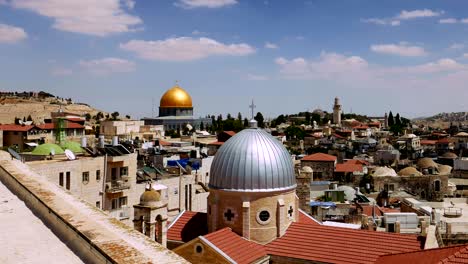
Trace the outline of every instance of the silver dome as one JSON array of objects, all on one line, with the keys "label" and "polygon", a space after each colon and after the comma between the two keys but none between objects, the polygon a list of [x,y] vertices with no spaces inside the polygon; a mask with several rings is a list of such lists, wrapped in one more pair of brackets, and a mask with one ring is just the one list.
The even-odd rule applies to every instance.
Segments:
[{"label": "silver dome", "polygon": [[250,128],[241,131],[224,143],[217,152],[211,166],[211,173],[209,184],[210,188],[232,191],[253,192],[277,191],[281,190],[294,189],[296,185],[293,162],[289,153],[281,143],[263,130]]}]

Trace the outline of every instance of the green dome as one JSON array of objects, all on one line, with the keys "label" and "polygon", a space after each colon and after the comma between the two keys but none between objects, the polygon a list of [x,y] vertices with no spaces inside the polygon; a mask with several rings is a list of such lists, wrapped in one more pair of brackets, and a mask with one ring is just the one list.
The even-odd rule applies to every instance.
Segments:
[{"label": "green dome", "polygon": [[59,146],[55,144],[47,143],[46,144],[42,144],[36,147],[31,153],[31,154],[36,155],[50,155],[53,149],[55,155],[62,154],[64,154],[64,150]]},{"label": "green dome", "polygon": [[76,142],[72,141],[67,141],[63,143],[62,146],[63,149],[67,149],[71,151],[76,154],[79,153],[83,153],[83,149],[82,149],[80,144]]}]

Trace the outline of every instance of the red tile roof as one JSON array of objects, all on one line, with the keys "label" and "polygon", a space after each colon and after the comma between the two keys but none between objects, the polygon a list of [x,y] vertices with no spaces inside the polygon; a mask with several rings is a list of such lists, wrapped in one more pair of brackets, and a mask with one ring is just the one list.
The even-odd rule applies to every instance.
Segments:
[{"label": "red tile roof", "polygon": [[362,164],[355,164],[349,163],[345,163],[343,164],[336,164],[335,172],[351,173],[354,172],[361,172],[363,171],[363,167]]},{"label": "red tile roof", "polygon": [[321,225],[316,219],[315,221],[313,217],[309,215],[305,212],[301,210],[299,210],[299,221],[297,222],[301,223],[315,225]]},{"label": "red tile roof", "polygon": [[369,126],[365,125],[359,125],[352,128],[354,129],[361,130],[365,130],[369,128]]},{"label": "red tile roof", "polygon": [[173,145],[169,142],[163,140],[159,140],[160,147],[161,146],[170,146]]},{"label": "red tile roof", "polygon": [[22,125],[10,124],[6,124],[4,125],[0,125],[0,130],[5,131],[15,131],[24,132],[29,131],[32,127],[33,129],[34,125]]},{"label": "red tile roof", "polygon": [[382,264],[405,263],[420,264],[443,263],[468,263],[468,245],[465,245],[459,246],[453,246],[449,247],[415,251],[406,253],[392,254],[381,256],[376,260],[375,264]]},{"label": "red tile roof", "polygon": [[437,144],[447,144],[451,142],[446,138],[442,138],[444,139],[439,139],[437,142]]},{"label": "red tile roof", "polygon": [[335,156],[322,153],[316,153],[304,157],[302,160],[307,161],[336,161],[337,159],[337,157]]},{"label": "red tile roof", "polygon": [[167,234],[167,239],[175,241],[187,242],[201,235],[204,235],[208,233],[207,228],[207,215],[206,213],[187,211],[183,211],[179,217],[175,219],[175,222],[171,223],[168,229]]},{"label": "red tile roof", "polygon": [[277,239],[265,246],[268,254],[318,262],[333,263],[373,263],[379,256],[387,254],[413,251],[421,249],[421,243],[416,235],[409,235],[390,233],[361,230],[356,230],[319,225],[314,225],[299,223],[292,223],[283,237]]},{"label": "red tile roof", "polygon": [[345,160],[344,164],[354,164],[369,165],[369,162],[365,161],[366,160],[351,159],[346,161]]},{"label": "red tile roof", "polygon": [[[84,126],[80,125],[81,124],[70,122],[68,122],[64,125],[65,129],[84,129]],[[46,130],[50,130],[55,129],[55,124],[53,123],[43,123],[45,124],[37,125],[38,128]]]},{"label": "red tile roof", "polygon": [[420,144],[423,145],[435,145],[437,141],[435,140],[420,140]]},{"label": "red tile roof", "polygon": [[245,239],[246,238],[241,237],[232,231],[231,228],[224,228],[204,236],[205,240],[206,239],[237,263],[242,264],[246,264],[251,263],[266,256],[266,251],[263,246]]},{"label": "red tile roof", "polygon": [[227,135],[233,136],[237,133],[233,131],[224,131],[224,133],[229,134]]}]

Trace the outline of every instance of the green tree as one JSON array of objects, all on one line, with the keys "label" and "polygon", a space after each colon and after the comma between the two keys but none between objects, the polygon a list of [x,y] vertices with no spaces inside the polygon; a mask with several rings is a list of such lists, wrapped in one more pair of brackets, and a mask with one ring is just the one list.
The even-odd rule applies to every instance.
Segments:
[{"label": "green tree", "polygon": [[249,127],[249,120],[246,118],[244,118],[243,123],[244,128],[245,127]]},{"label": "green tree", "polygon": [[400,128],[402,124],[401,121],[399,113],[397,113],[395,117],[395,124],[396,126],[400,126]]},{"label": "green tree", "polygon": [[86,121],[89,121],[91,118],[91,114],[90,113],[86,113],[85,116]]},{"label": "green tree", "polygon": [[288,140],[293,139],[300,140],[304,139],[304,138],[306,134],[304,130],[297,126],[290,126],[286,128],[284,132]]},{"label": "green tree", "polygon": [[204,124],[202,121],[200,124],[200,130],[203,131],[205,130]]},{"label": "green tree", "polygon": [[257,112],[256,116],[254,118],[258,123],[258,127],[264,128],[264,119],[263,115],[259,112]]},{"label": "green tree", "polygon": [[127,120],[128,119],[131,119],[131,116],[130,115],[126,115]]},{"label": "green tree", "polygon": [[242,122],[242,114],[239,112],[237,116],[237,120],[241,122]]},{"label": "green tree", "polygon": [[305,121],[306,123],[304,124],[309,125],[311,124],[311,116],[310,112],[307,111],[305,114]]},{"label": "green tree", "polygon": [[390,127],[394,125],[395,123],[395,122],[392,111],[390,111],[388,117],[388,126]]},{"label": "green tree", "polygon": [[113,120],[117,120],[118,116],[119,116],[119,112],[116,111],[111,114]]}]

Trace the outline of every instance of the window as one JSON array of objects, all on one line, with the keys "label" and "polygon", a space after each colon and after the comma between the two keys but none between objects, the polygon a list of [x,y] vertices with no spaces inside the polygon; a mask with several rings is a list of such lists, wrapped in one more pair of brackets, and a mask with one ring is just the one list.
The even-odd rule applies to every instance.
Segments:
[{"label": "window", "polygon": [[89,182],[89,172],[83,172],[82,175],[82,182],[85,184]]},{"label": "window", "polygon": [[70,190],[70,182],[71,178],[71,174],[68,170],[68,172],[66,172],[66,189],[69,190]]},{"label": "window", "polygon": [[64,174],[65,173],[61,172],[59,174],[59,185],[63,187],[64,185]]},{"label": "window", "polygon": [[440,192],[441,186],[441,182],[439,180],[435,180],[437,181],[434,181],[434,189],[436,192]]},{"label": "window", "polygon": [[128,167],[121,167],[120,170],[120,176],[127,176],[128,174]]},{"label": "window", "polygon": [[100,174],[100,170],[96,170],[96,181],[100,181],[101,175]]},{"label": "window", "polygon": [[126,196],[124,197],[120,197],[119,200],[119,208],[123,207],[121,206],[126,206],[127,204],[127,198]]},{"label": "window", "polygon": [[322,177],[322,172],[315,172],[314,170],[313,174],[313,178],[316,179],[321,179]]},{"label": "window", "polygon": [[97,201],[96,203],[96,207],[100,209],[101,208],[100,203],[100,201]]},{"label": "window", "polygon": [[199,254],[203,253],[203,246],[200,244],[196,244],[195,247],[195,252]]},{"label": "window", "polygon": [[235,216],[235,213],[232,211],[234,210],[228,209],[226,210],[225,211],[223,215],[225,220],[226,221],[230,222],[234,220]]},{"label": "window", "polygon": [[112,168],[111,171],[111,179],[112,181],[116,181],[117,179],[117,168]]},{"label": "window", "polygon": [[119,208],[118,205],[119,199],[112,199],[111,209],[114,210]]},{"label": "window", "polygon": [[267,210],[263,210],[259,212],[258,217],[260,223],[264,223],[268,221],[270,218],[270,214]]}]

